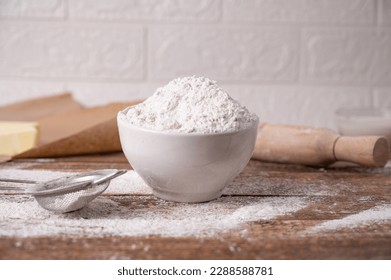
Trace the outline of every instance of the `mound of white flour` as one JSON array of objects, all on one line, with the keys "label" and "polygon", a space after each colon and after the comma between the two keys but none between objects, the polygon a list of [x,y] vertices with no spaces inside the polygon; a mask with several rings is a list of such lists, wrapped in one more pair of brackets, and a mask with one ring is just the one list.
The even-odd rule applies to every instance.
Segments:
[{"label": "mound of white flour", "polygon": [[257,116],[251,113],[243,106],[233,99],[213,81],[204,77],[193,77],[187,77],[174,79],[164,87],[158,88],[154,94],[142,103],[130,108],[122,117],[127,119],[132,125],[155,130],[185,133],[210,133],[231,132],[239,130],[246,127],[257,120]]}]

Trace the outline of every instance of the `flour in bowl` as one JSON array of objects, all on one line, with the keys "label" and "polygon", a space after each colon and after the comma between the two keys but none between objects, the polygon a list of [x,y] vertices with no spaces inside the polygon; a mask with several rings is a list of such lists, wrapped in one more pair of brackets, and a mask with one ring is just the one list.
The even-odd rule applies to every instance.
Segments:
[{"label": "flour in bowl", "polygon": [[187,77],[174,79],[165,86],[157,89],[156,92],[142,103],[128,109],[128,111],[120,116],[125,119],[131,124],[137,126],[154,130],[184,133],[199,133],[204,134],[211,133],[232,132],[240,130],[254,123],[259,118],[254,114],[250,113],[246,107],[240,105],[237,101],[233,99],[222,89],[218,86],[216,82],[204,77],[193,77]]}]

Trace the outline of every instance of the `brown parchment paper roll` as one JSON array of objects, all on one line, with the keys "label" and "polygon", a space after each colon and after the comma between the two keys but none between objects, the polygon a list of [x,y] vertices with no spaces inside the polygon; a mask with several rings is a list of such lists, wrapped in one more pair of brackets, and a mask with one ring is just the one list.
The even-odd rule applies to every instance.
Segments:
[{"label": "brown parchment paper roll", "polygon": [[52,96],[33,99],[1,107],[0,108],[0,121],[37,121],[42,118],[70,110],[83,108],[77,101],[75,101],[70,93],[63,93]]},{"label": "brown parchment paper roll", "polygon": [[[40,133],[38,146],[15,156],[13,158],[24,158],[53,157],[121,151],[116,118],[118,112],[126,107],[134,105],[141,101],[109,104],[102,106],[90,108],[84,108],[68,93],[46,98],[42,98],[28,101],[3,107],[0,107],[0,120],[17,121],[37,121],[39,126]],[[5,161],[12,158],[8,157],[0,156],[0,161]]]}]

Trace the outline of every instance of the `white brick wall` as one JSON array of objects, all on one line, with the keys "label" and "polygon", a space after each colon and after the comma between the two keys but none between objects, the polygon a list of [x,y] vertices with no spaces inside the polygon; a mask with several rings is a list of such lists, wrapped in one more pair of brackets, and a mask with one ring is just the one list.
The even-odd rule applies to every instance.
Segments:
[{"label": "white brick wall", "polygon": [[118,81],[139,80],[144,77],[143,32],[141,28],[98,23],[65,23],[61,22],[49,23],[35,22],[31,23],[9,22],[0,22],[0,29],[0,76],[5,77],[37,78],[80,79],[110,79]]},{"label": "white brick wall", "polygon": [[298,31],[287,28],[281,28],[233,27],[177,27],[171,26],[169,27],[152,27],[149,33],[149,77],[154,80],[166,80],[177,76],[194,74],[207,76],[222,82],[260,82],[264,81],[283,82],[297,82],[298,56]]},{"label": "white brick wall", "polygon": [[187,22],[216,22],[220,17],[221,12],[220,5],[220,1],[212,0],[181,0],[179,1],[165,0],[99,0],[69,0],[69,16],[73,19],[90,19],[128,21],[142,21],[146,22],[155,21],[176,22],[180,21]]},{"label": "white brick wall", "polygon": [[356,28],[332,29],[329,28],[323,29],[318,28],[304,29],[302,33],[302,70],[301,75],[302,81],[313,83],[324,83],[331,84],[336,83],[340,84],[381,85],[391,85],[391,30],[377,30],[370,28]]},{"label": "white brick wall", "polygon": [[378,10],[379,16],[379,21],[381,25],[391,25],[391,0],[381,0],[379,6],[379,12]]},{"label": "white brick wall", "polygon": [[145,98],[152,94],[155,88],[178,76],[189,75],[203,75],[213,78],[234,97],[260,115],[262,121],[305,124],[336,128],[333,113],[338,107],[352,105],[371,106],[391,106],[391,0],[42,0],[38,1],[20,0],[0,0],[0,105],[68,90],[74,92],[76,98],[88,106],[92,106],[110,102]]},{"label": "white brick wall", "polygon": [[245,21],[271,23],[303,23],[309,25],[323,23],[328,24],[341,23],[370,24],[374,22],[375,14],[375,1],[369,0],[243,0],[227,0],[224,6],[224,20],[229,21],[241,22]]},{"label": "white brick wall", "polygon": [[54,18],[60,19],[65,17],[65,11],[66,13],[65,5],[66,1],[62,0],[43,0],[39,1],[17,0],[2,0],[0,3],[0,16],[3,18],[10,18],[33,19],[56,19]]}]

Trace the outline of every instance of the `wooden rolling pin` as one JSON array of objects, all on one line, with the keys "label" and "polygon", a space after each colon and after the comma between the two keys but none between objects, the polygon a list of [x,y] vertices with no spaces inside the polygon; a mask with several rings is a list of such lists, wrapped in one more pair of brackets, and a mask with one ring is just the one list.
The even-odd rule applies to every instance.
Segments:
[{"label": "wooden rolling pin", "polygon": [[344,161],[368,167],[384,167],[389,158],[389,146],[385,137],[379,136],[371,136],[353,137],[341,136],[330,129],[288,125],[262,124],[259,128],[255,148],[253,154],[253,158],[264,161],[319,166],[327,166],[338,161]]}]

